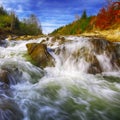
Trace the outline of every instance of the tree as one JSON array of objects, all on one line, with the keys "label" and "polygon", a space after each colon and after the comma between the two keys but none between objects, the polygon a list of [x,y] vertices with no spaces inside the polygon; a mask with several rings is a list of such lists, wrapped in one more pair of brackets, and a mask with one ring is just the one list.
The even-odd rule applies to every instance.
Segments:
[{"label": "tree", "polygon": [[75,17],[75,21],[79,20],[80,18],[80,16],[76,14]]},{"label": "tree", "polygon": [[31,28],[34,32],[36,34],[41,34],[42,33],[41,26],[39,19],[33,14],[31,14],[29,19],[28,20],[29,25],[30,23]]},{"label": "tree", "polygon": [[20,23],[17,17],[16,16],[14,11],[13,10],[10,14],[11,22],[11,31],[14,32],[19,29],[19,23]]},{"label": "tree", "polygon": [[81,19],[86,19],[87,17],[87,15],[86,10],[84,10],[81,16]]},{"label": "tree", "polygon": [[[21,30],[23,33],[24,30],[24,34],[35,35],[43,34],[42,33],[41,25],[38,18],[33,14],[32,13],[28,19],[24,19],[23,22],[23,24],[21,24]],[[22,30],[22,28],[24,28],[23,32]]]},{"label": "tree", "polygon": [[120,23],[120,2],[113,2],[109,4],[108,4],[106,8],[102,8],[99,12],[96,18],[96,27],[97,27],[101,29],[108,29],[111,25],[115,24]]},{"label": "tree", "polygon": [[8,15],[6,11],[5,9],[4,11],[4,9],[1,5],[0,10],[0,15]]}]

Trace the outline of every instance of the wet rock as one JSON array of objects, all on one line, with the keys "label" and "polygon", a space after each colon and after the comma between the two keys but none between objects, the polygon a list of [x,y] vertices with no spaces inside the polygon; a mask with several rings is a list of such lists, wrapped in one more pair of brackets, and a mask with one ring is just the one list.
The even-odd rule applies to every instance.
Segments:
[{"label": "wet rock", "polygon": [[120,51],[119,53],[120,49],[120,44],[113,43],[108,41],[104,39],[98,38],[94,38],[90,40],[93,46],[92,48],[92,52],[96,53],[97,54],[105,54],[110,60],[110,62],[114,68],[118,70],[120,66]]},{"label": "wet rock", "polygon": [[58,45],[64,44],[64,43],[68,41],[63,37],[59,36],[56,36],[51,39],[51,43],[56,43],[57,41]]},{"label": "wet rock", "polygon": [[22,75],[22,71],[21,73],[16,67],[16,69],[10,68],[6,66],[2,66],[2,70],[0,70],[0,82],[2,82],[8,85],[15,85],[22,80],[20,80],[20,79]]},{"label": "wet rock", "polygon": [[54,59],[53,58],[49,53],[47,49],[47,46],[45,44],[35,43],[29,43],[25,46],[27,46],[28,52],[28,53],[31,57],[36,63],[37,65],[43,68],[47,66],[51,66],[49,67],[54,66]]},{"label": "wet rock", "polygon": [[0,40],[0,47],[7,47],[8,46],[8,42],[5,40]]},{"label": "wet rock", "polygon": [[103,54],[104,51],[108,49],[107,48],[109,49],[112,44],[108,41],[104,39],[100,38],[93,38],[91,39],[90,40],[91,44],[92,42],[94,52],[98,54]]},{"label": "wet rock", "polygon": [[0,40],[4,40],[8,37],[5,36],[8,36],[3,34],[3,33],[1,33],[0,38]]},{"label": "wet rock", "polygon": [[[87,40],[89,46],[83,44],[83,45],[79,47],[79,46],[75,44],[76,46],[76,48],[70,46],[70,47],[65,44],[61,46],[58,47],[54,50],[55,54],[59,56],[61,60],[61,63],[64,63],[67,59],[72,65],[75,61],[75,64],[85,64],[87,62],[89,64],[87,69],[87,73],[94,74],[101,73],[106,71],[113,70],[119,70],[120,68],[120,44],[110,43],[112,42],[107,41],[102,38],[97,38],[91,37],[93,38],[88,39],[88,42]],[[110,65],[109,70],[106,70],[108,69],[104,67],[103,68],[104,64],[107,64],[106,67]],[[103,61],[101,60],[107,60],[109,61],[105,61],[108,63],[102,63]],[[79,62],[84,61],[86,62],[81,63]],[[79,45],[79,40],[78,43]],[[71,49],[72,48],[74,49]]]},{"label": "wet rock", "polygon": [[95,55],[89,55],[86,57],[86,61],[90,63],[90,65],[88,69],[88,73],[93,74],[101,73],[102,71],[102,69],[100,65],[98,60],[97,59]]},{"label": "wet rock", "polygon": [[38,36],[25,35],[19,36],[13,35],[9,35],[7,39],[10,40],[26,40],[37,39],[41,37],[43,36],[37,35]]},{"label": "wet rock", "polygon": [[9,84],[8,72],[5,70],[0,70],[0,82],[5,82],[3,83]]},{"label": "wet rock", "polygon": [[23,118],[23,114],[19,108],[19,107],[14,101],[4,97],[1,95],[0,96],[0,120],[22,120]]}]

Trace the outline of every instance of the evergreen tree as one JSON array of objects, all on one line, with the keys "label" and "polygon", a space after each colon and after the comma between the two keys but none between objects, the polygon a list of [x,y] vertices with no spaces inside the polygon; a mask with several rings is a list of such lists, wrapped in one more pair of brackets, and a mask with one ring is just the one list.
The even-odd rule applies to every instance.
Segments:
[{"label": "evergreen tree", "polygon": [[81,16],[81,19],[86,19],[87,17],[87,15],[86,10],[84,10]]},{"label": "evergreen tree", "polygon": [[8,15],[6,11],[7,10],[3,10],[5,9],[1,6],[0,7],[0,15]]}]

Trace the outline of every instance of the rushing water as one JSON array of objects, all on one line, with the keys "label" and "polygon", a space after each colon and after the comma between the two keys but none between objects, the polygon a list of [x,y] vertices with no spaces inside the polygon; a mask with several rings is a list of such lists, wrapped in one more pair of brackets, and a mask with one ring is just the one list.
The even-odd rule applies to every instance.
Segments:
[{"label": "rushing water", "polygon": [[[27,41],[14,41],[8,42],[8,46],[5,48],[0,46],[0,67],[1,69],[5,68],[13,73],[11,76],[14,84],[4,90],[0,90],[0,116],[1,116],[0,120],[120,120],[120,74],[119,67],[116,71],[110,63],[109,58],[106,57],[105,54],[100,55],[96,55],[103,69],[103,73],[94,75],[92,74],[88,74],[87,71],[90,63],[86,62],[82,56],[76,61],[71,54],[77,50],[75,49],[81,48],[84,46],[88,48],[92,48],[87,38],[75,37],[68,37],[66,38],[72,41],[72,42],[67,43],[63,46],[61,44],[61,50],[65,45],[65,49],[67,49],[67,52],[62,52],[58,55],[53,52],[50,53],[55,59],[56,62],[55,67],[47,67],[43,70],[31,64],[27,52],[26,44],[31,42],[35,42],[39,43],[42,39]],[[18,115],[18,117],[10,117],[10,115],[14,114],[17,116],[17,108],[19,108],[18,114],[19,112],[22,113]],[[51,49],[58,47],[56,43]],[[3,109],[5,104],[9,109]]]}]

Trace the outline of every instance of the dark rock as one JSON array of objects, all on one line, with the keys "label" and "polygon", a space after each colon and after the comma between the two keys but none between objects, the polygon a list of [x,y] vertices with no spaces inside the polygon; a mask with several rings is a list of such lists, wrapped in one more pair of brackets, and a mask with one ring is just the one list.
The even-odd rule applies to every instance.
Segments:
[{"label": "dark rock", "polygon": [[6,70],[0,70],[0,82],[5,82],[3,83],[9,84],[8,73]]},{"label": "dark rock", "polygon": [[0,40],[5,40],[6,39],[6,35],[0,35]]},{"label": "dark rock", "polygon": [[63,37],[59,36],[56,36],[52,38],[51,41],[53,43],[57,42],[59,45],[63,44],[68,41]]},{"label": "dark rock", "polygon": [[22,71],[21,73],[16,67],[16,69],[7,67],[8,66],[2,66],[2,70],[0,70],[0,82],[2,82],[9,85],[15,85],[22,80],[20,80],[20,79],[22,75]]},{"label": "dark rock", "polygon": [[23,118],[23,114],[19,108],[19,107],[14,101],[4,97],[5,96],[0,95],[0,120],[22,120]]},{"label": "dark rock", "polygon": [[47,66],[51,66],[49,67],[54,66],[54,60],[52,56],[51,56],[47,50],[47,46],[45,44],[35,43],[29,43],[25,46],[27,46],[28,52],[31,57],[36,63],[37,65],[43,68]]},{"label": "dark rock", "polygon": [[86,57],[86,61],[90,63],[89,70],[88,68],[88,73],[93,74],[101,73],[102,71],[102,69],[100,65],[98,60],[97,59],[95,55],[89,55]]},{"label": "dark rock", "polygon": [[92,51],[96,53],[97,54],[106,54],[106,56],[108,56],[113,67],[118,70],[120,66],[120,44],[116,44],[108,41],[104,39],[98,38],[95,38],[91,39],[91,42],[93,46]]},{"label": "dark rock", "polygon": [[0,47],[7,47],[8,45],[7,41],[5,40],[0,40]]},{"label": "dark rock", "polygon": [[[111,71],[112,69],[116,70],[120,70],[120,44],[116,44],[108,41],[102,38],[94,38],[94,37],[87,40],[88,44],[90,44],[90,47],[84,45],[80,48],[81,47],[76,47],[76,49],[70,50],[70,49],[67,45],[67,48],[65,44],[58,47],[54,49],[55,54],[59,55],[61,62],[62,63],[64,64],[65,61],[69,59],[69,62],[73,63],[73,59],[75,63],[75,64],[79,64],[80,61],[81,63],[81,59],[85,60],[85,61],[90,64],[89,65],[87,72],[91,74],[95,74],[105,72],[105,70],[103,66],[104,66],[104,62],[102,66],[102,62],[97,55],[102,55],[109,59],[110,61]],[[106,70],[107,72],[107,67]],[[108,62],[107,64],[109,64]]]}]

